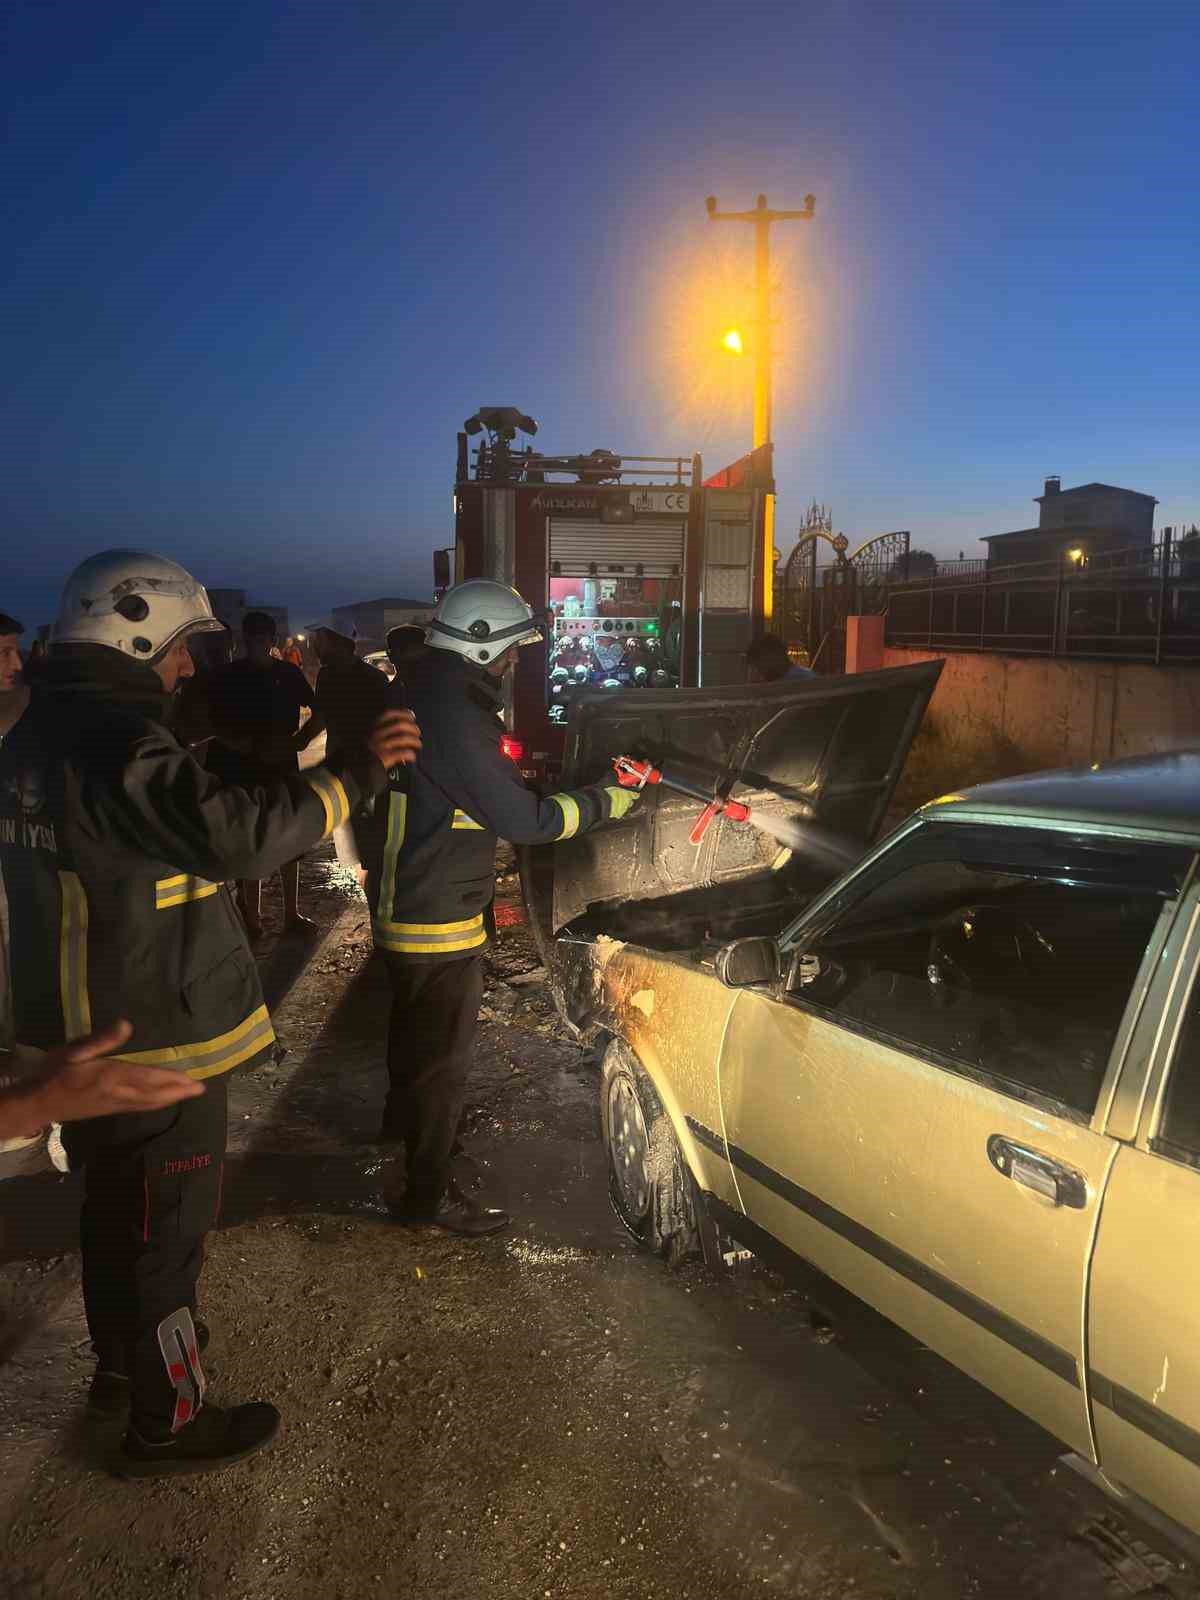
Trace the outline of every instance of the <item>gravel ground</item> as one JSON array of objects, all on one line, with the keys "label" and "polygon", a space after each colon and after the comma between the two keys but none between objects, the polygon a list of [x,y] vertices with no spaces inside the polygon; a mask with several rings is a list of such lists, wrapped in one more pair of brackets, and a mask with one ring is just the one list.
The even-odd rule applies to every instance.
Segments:
[{"label": "gravel ground", "polygon": [[596,1058],[561,1034],[509,878],[501,885],[502,940],[492,959],[471,1102],[471,1145],[487,1194],[514,1212],[511,1233],[473,1244],[396,1228],[380,1199],[395,1175],[370,1139],[383,1097],[380,1052],[387,982],[371,961],[366,909],[349,875],[325,854],[305,863],[304,902],[326,933],[315,949],[267,943],[260,951],[286,1055],[235,1082],[225,1228],[212,1238],[201,1298],[215,1335],[206,1363],[214,1399],[273,1398],[285,1417],[275,1449],[223,1474],[176,1484],[127,1486],[102,1470],[115,1437],[83,1427],[79,1406],[91,1370],[70,1244],[78,1180],[45,1174],[0,1184],[6,1265],[0,1276],[0,1595],[78,1600],[410,1596],[423,1600],[789,1596],[924,1600],[1011,1596],[1098,1600],[1131,1594],[1200,1598],[1191,1570],[1158,1541],[1120,1519],[1061,1466],[1047,1437],[816,1275],[797,1290],[752,1265],[720,1282],[694,1266],[673,1274],[635,1252],[608,1208],[595,1112]]}]

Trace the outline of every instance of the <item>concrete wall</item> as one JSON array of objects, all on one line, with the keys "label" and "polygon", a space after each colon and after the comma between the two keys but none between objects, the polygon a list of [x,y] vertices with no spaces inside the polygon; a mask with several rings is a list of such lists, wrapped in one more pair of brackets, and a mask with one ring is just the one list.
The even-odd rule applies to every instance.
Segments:
[{"label": "concrete wall", "polygon": [[[1200,745],[1200,669],[1103,662],[1053,661],[992,654],[963,653],[946,655],[942,676],[907,765],[899,797],[908,809],[937,794],[997,777],[1049,767],[1076,765]],[[938,652],[886,648],[883,665],[900,666],[939,658]]]}]

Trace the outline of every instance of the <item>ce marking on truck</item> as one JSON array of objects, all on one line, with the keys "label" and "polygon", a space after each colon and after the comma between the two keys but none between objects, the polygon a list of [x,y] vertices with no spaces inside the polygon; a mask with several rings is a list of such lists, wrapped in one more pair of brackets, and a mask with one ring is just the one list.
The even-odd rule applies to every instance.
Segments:
[{"label": "ce marking on truck", "polygon": [[658,490],[644,489],[631,492],[630,499],[631,507],[636,512],[653,512],[683,515],[688,513],[690,505],[690,493],[685,490]]}]

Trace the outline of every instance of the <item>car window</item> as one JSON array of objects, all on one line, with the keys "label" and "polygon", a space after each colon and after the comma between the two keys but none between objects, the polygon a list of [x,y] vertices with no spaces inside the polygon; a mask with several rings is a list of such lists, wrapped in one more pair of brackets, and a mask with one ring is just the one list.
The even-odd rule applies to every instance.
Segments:
[{"label": "car window", "polygon": [[1166,1097],[1156,1147],[1163,1147],[1167,1153],[1180,1155],[1200,1164],[1200,981],[1193,975],[1191,992],[1172,1055]]},{"label": "car window", "polygon": [[853,882],[818,935],[805,942],[792,990],[803,1000],[935,1059],[985,1072],[1018,1092],[1031,1091],[1082,1113],[1092,1113],[1132,986],[1163,907],[1176,899],[1191,857],[1187,851],[1043,830],[946,824],[920,830],[864,872],[857,897]]}]

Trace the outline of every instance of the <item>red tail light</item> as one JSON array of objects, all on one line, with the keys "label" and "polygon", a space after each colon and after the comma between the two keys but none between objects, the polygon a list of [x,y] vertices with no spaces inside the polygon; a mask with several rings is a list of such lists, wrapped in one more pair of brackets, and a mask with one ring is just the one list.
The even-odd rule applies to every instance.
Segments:
[{"label": "red tail light", "polygon": [[503,734],[500,738],[500,753],[515,762],[521,762],[525,757],[525,743],[520,739],[508,734]]}]

